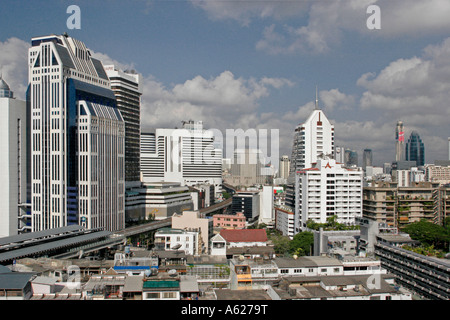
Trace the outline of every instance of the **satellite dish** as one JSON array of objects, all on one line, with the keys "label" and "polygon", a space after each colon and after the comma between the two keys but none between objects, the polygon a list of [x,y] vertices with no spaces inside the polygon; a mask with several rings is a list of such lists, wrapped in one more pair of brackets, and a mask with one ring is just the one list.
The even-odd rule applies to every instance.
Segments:
[{"label": "satellite dish", "polygon": [[170,249],[176,250],[180,248],[181,248],[182,245],[181,244],[177,244],[175,245]]},{"label": "satellite dish", "polygon": [[168,271],[168,274],[171,276],[175,276],[177,273],[178,272],[174,269],[172,269]]}]

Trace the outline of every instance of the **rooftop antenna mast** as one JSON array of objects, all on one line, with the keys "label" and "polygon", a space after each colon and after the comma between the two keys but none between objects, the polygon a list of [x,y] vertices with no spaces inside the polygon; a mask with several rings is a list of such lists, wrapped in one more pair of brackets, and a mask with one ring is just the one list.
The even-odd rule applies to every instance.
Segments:
[{"label": "rooftop antenna mast", "polygon": [[316,94],[315,109],[318,110],[319,109],[318,102],[318,89],[316,84]]}]

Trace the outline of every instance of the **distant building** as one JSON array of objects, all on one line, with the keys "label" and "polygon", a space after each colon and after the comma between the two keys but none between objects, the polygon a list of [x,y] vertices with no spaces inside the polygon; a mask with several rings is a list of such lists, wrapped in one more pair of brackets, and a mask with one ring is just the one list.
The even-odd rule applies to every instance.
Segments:
[{"label": "distant building", "polygon": [[212,131],[203,129],[203,123],[200,121],[184,121],[181,129],[156,129],[154,133],[150,132],[141,132],[141,169],[143,182],[177,182],[183,185],[192,186],[200,184],[210,184],[214,186],[216,195],[221,192],[222,178],[222,151],[214,146],[215,137]]},{"label": "distant building", "polygon": [[251,222],[255,220],[259,216],[260,212],[260,196],[259,191],[237,191],[232,197],[232,204],[231,208],[233,214],[237,214],[238,212],[242,212],[248,221]]},{"label": "distant building", "polygon": [[321,155],[333,156],[334,152],[334,126],[325,115],[323,111],[319,108],[318,99],[316,93],[316,101],[315,108],[305,122],[297,126],[295,129],[290,168],[290,174],[294,173],[299,170],[312,167],[313,163],[315,163]]},{"label": "distant building", "polygon": [[402,121],[398,121],[396,126],[395,135],[396,148],[395,155],[395,161],[401,161],[405,160],[404,151],[404,143],[405,139],[404,134],[404,128],[403,123]]},{"label": "distant building", "polygon": [[287,155],[283,155],[280,160],[280,164],[279,175],[280,178],[287,179],[289,175],[290,171],[290,161],[288,156]]},{"label": "distant building", "polygon": [[234,215],[232,214],[217,214],[213,215],[213,224],[214,228],[238,229],[245,229],[246,225],[246,218],[243,213],[239,212]]},{"label": "distant building", "polygon": [[190,191],[187,186],[181,186],[180,183],[158,182],[154,182],[152,183],[144,183],[138,188],[133,188],[126,191],[126,221],[130,222],[142,220],[147,220],[152,218],[159,220],[169,218],[174,214],[180,214],[184,211],[189,210],[193,210],[194,206]]},{"label": "distant building", "polygon": [[372,166],[372,150],[370,149],[364,149],[363,154],[363,161],[362,166],[364,171],[366,171],[366,167],[368,166]]},{"label": "distant building", "polygon": [[419,135],[416,131],[412,131],[411,135],[406,144],[405,149],[405,160],[410,161],[414,161],[416,162],[416,166],[423,166],[425,163],[425,151],[424,144],[421,139]]},{"label": "distant building", "polygon": [[125,124],[125,176],[126,186],[133,182],[139,184],[140,178],[140,106],[142,91],[142,80],[140,75],[133,70],[127,70],[123,71],[119,69],[114,65],[104,65],[105,71],[111,83],[111,88],[116,98],[117,108],[121,113]]}]

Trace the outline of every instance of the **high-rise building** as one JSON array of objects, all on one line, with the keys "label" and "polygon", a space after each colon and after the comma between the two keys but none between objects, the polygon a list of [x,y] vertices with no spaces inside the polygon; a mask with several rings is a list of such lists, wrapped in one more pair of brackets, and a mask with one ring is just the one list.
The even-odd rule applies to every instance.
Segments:
[{"label": "high-rise building", "polygon": [[125,122],[125,176],[126,186],[136,186],[140,180],[140,105],[142,92],[141,83],[142,83],[141,76],[133,70],[128,70],[122,71],[117,66],[111,65],[105,65],[104,67],[111,83],[111,88],[115,95],[117,108],[120,112]]},{"label": "high-rise building", "polygon": [[402,121],[398,121],[396,127],[395,135],[396,147],[395,161],[401,161],[405,160],[404,153],[404,128],[403,123]]},{"label": "high-rise building", "polygon": [[424,144],[421,139],[419,135],[416,131],[412,131],[411,135],[406,144],[405,151],[406,161],[415,161],[417,166],[423,166],[425,163],[425,155]]},{"label": "high-rise building", "polygon": [[294,173],[299,170],[306,168],[310,168],[317,160],[322,155],[326,155],[330,156],[334,155],[334,127],[319,107],[318,99],[316,94],[316,101],[315,108],[313,111],[304,123],[297,126],[295,130],[293,147],[292,152],[290,168],[290,174]]},{"label": "high-rise building", "polygon": [[192,186],[200,184],[210,184],[215,186],[215,194],[221,193],[222,179],[222,151],[214,147],[214,135],[212,130],[204,130],[202,122],[187,121],[183,123],[183,127],[179,129],[156,129],[154,133],[150,132],[141,132],[141,170],[143,182],[178,182],[183,185]]},{"label": "high-rise building", "polygon": [[285,179],[287,179],[289,175],[290,169],[290,161],[288,156],[287,155],[283,155],[280,160],[279,173],[279,177]]},{"label": "high-rise building", "polygon": [[28,90],[29,110],[31,117],[31,175],[32,231],[46,230],[72,224],[79,224],[89,229],[102,228],[111,231],[124,229],[124,192],[125,188],[124,165],[124,141],[125,131],[123,118],[116,106],[116,99],[110,86],[110,82],[101,62],[93,58],[83,42],[64,34],[32,38],[28,56],[29,68],[29,86]]},{"label": "high-rise building", "polygon": [[0,156],[0,237],[8,237],[20,233],[30,231],[30,223],[29,208],[26,203],[27,197],[27,125],[26,102],[15,98],[7,83],[3,80],[0,74],[0,112],[2,116],[0,118],[0,147],[1,151]]},{"label": "high-rise building", "polygon": [[267,177],[264,171],[264,166],[260,160],[263,156],[261,150],[257,149],[235,149],[234,151],[233,160],[231,164],[230,176],[226,178],[226,182],[234,186],[249,186],[265,184],[267,181]]},{"label": "high-rise building", "polygon": [[363,162],[362,166],[364,171],[365,171],[367,166],[372,166],[372,150],[370,149],[364,149],[363,154]]},{"label": "high-rise building", "polygon": [[295,228],[296,232],[303,230],[307,227],[307,221],[311,220],[317,223],[326,223],[328,218],[335,216],[337,217],[337,222],[349,225],[355,224],[355,219],[362,216],[362,202],[363,172],[357,169],[346,169],[332,158],[324,157],[323,159],[319,159],[313,167],[304,169],[297,172],[295,178],[295,191],[297,194],[295,202]]},{"label": "high-rise building", "polygon": [[344,159],[344,163],[346,167],[357,166],[358,166],[358,154],[355,150],[345,149]]}]

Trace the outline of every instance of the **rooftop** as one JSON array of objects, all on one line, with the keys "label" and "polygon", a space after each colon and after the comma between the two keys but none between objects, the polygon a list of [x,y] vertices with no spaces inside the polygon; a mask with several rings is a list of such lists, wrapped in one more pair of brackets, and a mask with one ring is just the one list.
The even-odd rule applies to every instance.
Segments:
[{"label": "rooftop", "polygon": [[264,229],[222,229],[219,234],[228,242],[265,242],[268,240],[266,232]]}]

